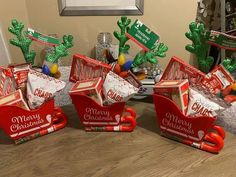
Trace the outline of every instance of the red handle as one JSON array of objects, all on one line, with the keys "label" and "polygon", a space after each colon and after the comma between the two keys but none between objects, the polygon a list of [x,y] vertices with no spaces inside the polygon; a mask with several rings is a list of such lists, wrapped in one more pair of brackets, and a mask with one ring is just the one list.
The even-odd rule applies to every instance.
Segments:
[{"label": "red handle", "polygon": [[[211,132],[207,134],[204,138],[204,140],[207,142],[202,142],[201,145],[200,149],[210,152],[214,153],[218,153],[224,146],[224,142],[222,137],[219,135],[213,132]],[[209,143],[211,144],[208,144]]]},{"label": "red handle", "polygon": [[129,114],[130,115],[136,119],[136,113],[134,109],[130,107],[126,107],[128,108],[125,108],[125,112],[126,116],[128,112]]},{"label": "red handle", "polygon": [[225,131],[224,130],[221,126],[215,125],[214,124],[213,129],[216,133],[222,137],[222,139],[225,139]]},{"label": "red handle", "polygon": [[65,114],[64,113],[61,108],[57,107],[55,107],[55,116],[53,120],[53,123],[54,131],[61,129],[65,127],[67,123],[67,118]]}]

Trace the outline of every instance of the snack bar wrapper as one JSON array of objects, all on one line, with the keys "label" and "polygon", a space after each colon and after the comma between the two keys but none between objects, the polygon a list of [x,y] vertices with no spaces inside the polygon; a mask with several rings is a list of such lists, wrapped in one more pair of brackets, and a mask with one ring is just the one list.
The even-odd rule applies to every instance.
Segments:
[{"label": "snack bar wrapper", "polygon": [[193,117],[198,116],[202,116],[213,117],[217,116],[218,112],[224,110],[224,108],[220,106],[220,105],[206,97],[205,94],[197,90],[190,88],[189,91],[189,103],[188,107],[187,116]]},{"label": "snack bar wrapper", "polygon": [[105,97],[105,104],[111,104],[117,102],[125,102],[129,100],[133,95],[137,93],[139,89],[134,86],[128,82],[127,81],[111,71],[107,74],[107,75],[103,85],[103,93]]},{"label": "snack bar wrapper", "polygon": [[62,90],[65,86],[66,83],[65,82],[46,75],[37,71],[33,70],[30,69],[28,74],[27,91],[27,95],[29,107],[32,109],[34,109],[38,107],[43,104],[46,100],[53,98],[54,94],[58,91]]}]

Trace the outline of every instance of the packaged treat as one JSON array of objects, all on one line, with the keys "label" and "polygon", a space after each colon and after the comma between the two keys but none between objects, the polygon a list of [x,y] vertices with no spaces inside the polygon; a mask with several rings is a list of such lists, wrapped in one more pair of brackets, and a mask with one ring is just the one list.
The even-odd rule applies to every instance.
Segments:
[{"label": "packaged treat", "polygon": [[101,77],[98,78],[90,79],[89,80],[77,81],[71,89],[69,93],[72,94],[83,94],[88,96],[95,100],[98,104],[102,105],[103,104],[102,95],[102,86],[103,82]]},{"label": "packaged treat", "polygon": [[201,84],[203,85],[210,90],[211,93],[216,94],[220,93],[220,92],[228,86],[232,84],[234,81],[233,77],[231,75],[222,65],[218,65],[216,68],[209,73],[202,79]]},{"label": "packaged treat", "polygon": [[188,92],[189,84],[187,79],[183,79],[185,80],[163,80],[155,84],[154,88],[153,89],[155,94],[157,94],[165,96],[173,100],[183,113],[184,114],[186,114],[187,110],[188,102]]},{"label": "packaged treat", "polygon": [[220,106],[220,105],[215,102],[211,100],[202,92],[196,89],[197,90],[195,90],[191,88],[189,90],[189,103],[188,107],[187,116],[193,117],[198,116],[202,116],[213,117],[217,115],[219,111],[223,111],[224,108]]},{"label": "packaged treat", "polygon": [[190,65],[191,64],[188,64],[182,60],[176,57],[172,57],[163,74],[161,78],[161,80],[179,80],[188,79],[190,85],[198,83],[200,83],[203,78],[205,77],[205,73],[204,73]]},{"label": "packaged treat", "polygon": [[117,102],[125,102],[129,100],[134,94],[138,92],[139,89],[135,87],[124,79],[119,76],[111,71],[107,74],[107,75],[103,85],[103,93],[105,97],[105,104],[111,104]]},{"label": "packaged treat", "polygon": [[107,73],[111,70],[111,66],[106,63],[93,59],[90,58],[80,54],[77,54],[73,56],[72,68],[71,69],[70,78],[69,78],[71,82],[81,81],[82,80],[86,80],[94,78],[101,77],[104,79]]},{"label": "packaged treat", "polygon": [[15,91],[16,90],[15,87],[15,81],[13,77],[13,75],[11,69],[2,67],[0,67],[0,96],[8,95],[9,94]]},{"label": "packaged treat", "polygon": [[26,93],[26,86],[28,74],[30,67],[31,69],[31,64],[29,63],[23,63],[25,64],[9,65],[9,68],[11,68],[16,84],[16,88],[21,90],[24,96]]},{"label": "packaged treat", "polygon": [[66,83],[65,82],[54,78],[39,72],[34,70],[30,69],[28,74],[27,89],[27,97],[29,106],[31,109],[35,109],[36,108],[43,104],[46,100],[53,98],[54,94],[58,91],[62,90],[65,86]]},{"label": "packaged treat", "polygon": [[128,71],[128,73],[126,77],[124,77],[125,80],[134,86],[134,87],[139,88],[143,85],[142,84],[131,71]]},{"label": "packaged treat", "polygon": [[24,99],[22,93],[20,89],[16,90],[18,91],[13,92],[10,94],[6,95],[2,97],[0,97],[0,105],[8,105],[20,107],[24,109],[29,110],[29,108]]}]

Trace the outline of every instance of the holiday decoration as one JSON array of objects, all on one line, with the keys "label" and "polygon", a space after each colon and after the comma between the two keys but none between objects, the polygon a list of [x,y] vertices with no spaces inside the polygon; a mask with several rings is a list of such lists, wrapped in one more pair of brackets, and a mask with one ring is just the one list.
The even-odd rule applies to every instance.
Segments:
[{"label": "holiday decoration", "polygon": [[[142,70],[143,70],[142,65],[148,63],[150,63],[154,65],[158,65],[158,61],[157,61],[156,57],[164,57],[166,56],[165,52],[169,49],[166,45],[162,43],[158,43],[160,38],[159,36],[152,31],[145,25],[139,20],[135,20],[135,22],[129,27],[131,20],[124,16],[117,22],[117,23],[122,32],[119,33],[115,30],[114,35],[119,41],[119,55],[118,59],[117,64],[114,65],[113,70],[115,73],[124,78],[128,76],[128,72],[126,71],[132,70],[138,78],[144,79],[148,76],[142,72],[138,72]],[[135,58],[130,60],[126,60],[126,58],[130,59],[130,58],[127,54],[130,47],[126,42],[130,39],[141,47],[143,50],[136,54]],[[142,74],[142,77],[139,77],[140,74]],[[156,78],[154,76],[152,79]]]},{"label": "holiday decoration", "polygon": [[16,35],[17,39],[11,39],[10,42],[13,45],[20,47],[26,61],[27,62],[34,64],[34,60],[36,55],[35,51],[31,50],[30,52],[29,48],[33,40],[45,45],[51,46],[52,50],[49,52],[47,52],[46,56],[45,61],[42,67],[42,71],[44,74],[52,76],[58,78],[61,74],[58,69],[58,60],[62,57],[68,56],[69,54],[68,49],[72,47],[73,47],[73,36],[71,35],[65,35],[63,36],[63,40],[61,43],[59,39],[46,35],[45,35],[30,28],[26,31],[23,32],[24,24],[14,19],[13,21],[12,19],[12,26],[7,29],[13,34]]},{"label": "holiday decoration", "polygon": [[204,24],[193,22],[189,25],[190,32],[185,33],[186,37],[192,41],[192,44],[189,44],[185,47],[187,51],[196,55],[198,61],[199,69],[204,72],[207,73],[208,73],[214,61],[213,57],[209,56],[208,55],[209,48],[210,46],[207,42],[210,36],[210,32],[205,30],[205,28]]},{"label": "holiday decoration", "polygon": [[136,67],[141,65],[145,62],[149,62],[155,64],[157,64],[158,61],[157,60],[155,57],[157,56],[162,57],[162,58],[166,56],[165,52],[169,49],[168,48],[164,43],[158,43],[160,44],[155,44],[152,49],[153,50],[151,50],[147,52],[146,51],[143,53],[141,52],[136,55],[132,64],[132,67]]},{"label": "holiday decoration", "polygon": [[120,20],[117,23],[119,27],[121,30],[120,34],[118,31],[114,31],[114,33],[113,33],[115,37],[119,40],[119,51],[120,55],[122,53],[127,53],[130,48],[131,47],[127,44],[125,44],[129,39],[126,35],[126,34],[129,29],[129,25],[131,22],[131,20],[124,16],[122,16]]},{"label": "holiday decoration", "polygon": [[133,41],[146,51],[151,50],[155,44],[156,43],[159,41],[160,37],[152,31],[145,25],[139,20],[136,20],[132,25],[128,31],[126,35]]},{"label": "holiday decoration", "polygon": [[32,42],[32,38],[31,40],[27,35],[27,33],[25,30],[23,33],[24,25],[24,24],[20,22],[19,22],[15,19],[13,19],[11,23],[12,27],[11,25],[8,29],[9,31],[10,32],[16,36],[16,39],[10,39],[10,43],[20,48],[24,56],[26,62],[28,62],[34,64],[34,60],[36,55],[36,52],[34,50],[30,50],[30,46]]},{"label": "holiday decoration", "polygon": [[54,77],[58,77],[59,73],[58,68],[58,60],[62,57],[68,56],[69,54],[68,49],[72,47],[73,47],[73,36],[71,35],[64,35],[63,38],[63,42],[58,45],[54,46],[53,47],[53,52],[49,53],[46,54],[45,61],[43,65],[43,73]]},{"label": "holiday decoration", "polygon": [[222,65],[231,73],[234,73],[232,72],[236,71],[236,60],[235,59],[227,58],[222,61]]}]

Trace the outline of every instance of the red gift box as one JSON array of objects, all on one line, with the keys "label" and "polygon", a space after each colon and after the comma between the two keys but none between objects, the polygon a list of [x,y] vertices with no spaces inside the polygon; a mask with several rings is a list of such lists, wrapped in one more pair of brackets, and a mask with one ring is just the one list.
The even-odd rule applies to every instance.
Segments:
[{"label": "red gift box", "polygon": [[105,78],[106,74],[111,70],[111,66],[106,63],[96,60],[80,54],[77,54],[73,56],[72,66],[71,69],[70,76],[69,80],[72,82],[76,82],[77,81],[90,79],[100,77]]},{"label": "red gift box", "polygon": [[199,83],[205,77],[205,73],[204,73],[190,65],[191,64],[188,64],[182,60],[174,56],[175,57],[172,57],[163,74],[161,80],[177,80],[188,79],[190,85],[193,84]]},{"label": "red gift box", "polygon": [[8,95],[6,95],[0,98],[0,105],[8,105],[20,107],[24,109],[29,110],[29,108],[24,99],[22,93],[20,89],[18,89],[18,90]]},{"label": "red gift box", "polygon": [[232,76],[222,65],[219,65],[216,67],[209,73],[204,77],[202,81],[202,85],[203,85],[207,88],[208,88],[211,93],[215,94],[219,93],[228,86],[235,82]]},{"label": "red gift box", "polygon": [[11,69],[2,67],[0,67],[0,96],[2,96],[10,94],[10,93],[15,91],[15,83]]},{"label": "red gift box", "polygon": [[90,97],[95,100],[98,104],[102,105],[103,102],[102,97],[102,87],[103,81],[101,77],[98,78],[90,79],[89,80],[77,81],[71,89],[70,92],[70,94],[81,94],[86,95]]},{"label": "red gift box", "polygon": [[169,98],[175,102],[182,111],[184,115],[186,113],[188,104],[188,92],[189,84],[187,79],[184,80],[163,80],[161,81],[156,84],[155,85],[153,89],[155,94],[157,94],[165,96]]}]

